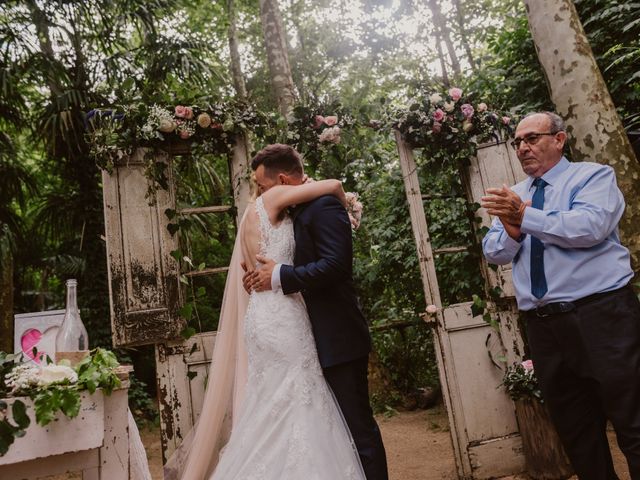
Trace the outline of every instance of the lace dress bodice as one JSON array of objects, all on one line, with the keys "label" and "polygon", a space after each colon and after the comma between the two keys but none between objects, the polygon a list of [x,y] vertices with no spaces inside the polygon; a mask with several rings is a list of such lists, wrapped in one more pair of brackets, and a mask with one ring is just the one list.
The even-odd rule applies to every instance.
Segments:
[{"label": "lace dress bodice", "polygon": [[288,264],[293,264],[295,249],[295,243],[293,227],[293,223],[291,219],[288,215],[277,225],[272,225],[267,212],[264,206],[263,197],[258,197],[255,203],[256,212],[258,216],[261,236],[260,243],[260,251],[261,255],[271,259],[277,263]]}]

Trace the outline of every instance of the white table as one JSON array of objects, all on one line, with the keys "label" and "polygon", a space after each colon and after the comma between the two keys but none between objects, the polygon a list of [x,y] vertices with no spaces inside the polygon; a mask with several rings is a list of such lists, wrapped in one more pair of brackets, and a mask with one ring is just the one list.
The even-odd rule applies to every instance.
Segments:
[{"label": "white table", "polygon": [[[60,412],[56,415],[56,419],[43,428],[36,423],[33,402],[28,398],[20,398],[28,407],[27,412],[31,420],[24,437],[16,439],[5,456],[0,457],[0,479],[7,480],[38,479],[46,476],[81,471],[83,480],[129,480],[128,402],[129,374],[131,367],[122,366],[117,370],[122,382],[121,388],[113,391],[109,397],[99,390],[92,395],[83,391],[80,412],[76,418],[69,419]],[[17,398],[5,399],[10,406]]]}]

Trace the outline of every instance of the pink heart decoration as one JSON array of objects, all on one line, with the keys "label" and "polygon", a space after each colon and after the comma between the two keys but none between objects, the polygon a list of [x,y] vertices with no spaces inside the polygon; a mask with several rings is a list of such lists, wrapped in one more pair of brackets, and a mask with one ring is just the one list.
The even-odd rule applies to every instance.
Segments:
[{"label": "pink heart decoration", "polygon": [[37,363],[39,363],[43,355],[43,352],[37,352],[37,356],[34,356],[33,349],[39,342],[43,335],[39,330],[31,328],[24,332],[21,338],[21,346],[23,353],[33,360]]}]

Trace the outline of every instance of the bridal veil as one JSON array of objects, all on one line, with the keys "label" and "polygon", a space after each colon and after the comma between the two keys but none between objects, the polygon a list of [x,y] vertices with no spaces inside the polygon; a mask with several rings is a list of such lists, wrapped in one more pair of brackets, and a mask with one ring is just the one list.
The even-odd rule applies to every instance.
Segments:
[{"label": "bridal veil", "polygon": [[255,206],[251,203],[247,208],[239,227],[227,276],[219,322],[208,378],[207,386],[201,414],[196,424],[167,462],[164,468],[164,480],[204,480],[211,475],[217,464],[220,452],[228,440],[233,422],[240,406],[247,377],[247,356],[244,342],[243,325],[249,297],[243,288],[242,282],[243,270],[240,262],[255,258],[246,230],[251,230],[251,221],[247,222],[248,216],[255,215]]}]

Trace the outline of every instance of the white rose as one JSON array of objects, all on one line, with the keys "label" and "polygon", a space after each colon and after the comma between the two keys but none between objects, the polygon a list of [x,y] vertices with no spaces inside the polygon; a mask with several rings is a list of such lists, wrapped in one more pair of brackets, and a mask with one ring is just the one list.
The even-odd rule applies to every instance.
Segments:
[{"label": "white rose", "polygon": [[429,97],[430,102],[433,104],[442,101],[442,96],[436,92]]},{"label": "white rose", "polygon": [[488,108],[486,103],[482,102],[477,105],[477,109],[479,112],[483,112],[487,110],[487,108]]},{"label": "white rose", "polygon": [[42,368],[39,374],[39,386],[45,386],[54,382],[58,382],[68,380],[72,383],[77,382],[78,378],[77,373],[70,367],[62,365],[47,365]]},{"label": "white rose", "polygon": [[168,119],[162,119],[159,125],[158,130],[164,133],[171,133],[176,127],[176,123]]},{"label": "white rose", "polygon": [[470,132],[473,128],[474,127],[472,122],[468,120],[464,120],[462,126],[462,127],[465,132]]},{"label": "white rose", "polygon": [[450,112],[452,112],[455,108],[455,102],[446,102],[445,101],[444,106],[445,111]]}]

